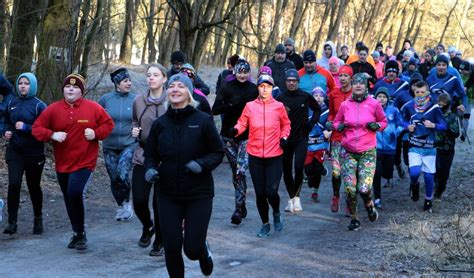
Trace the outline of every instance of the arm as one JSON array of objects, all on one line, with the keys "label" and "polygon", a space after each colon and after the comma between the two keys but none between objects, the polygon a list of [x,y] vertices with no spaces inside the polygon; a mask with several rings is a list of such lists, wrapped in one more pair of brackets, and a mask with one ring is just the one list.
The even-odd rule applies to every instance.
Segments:
[{"label": "arm", "polygon": [[212,107],[212,113],[215,115],[223,114],[228,109],[229,105],[230,104],[226,103],[226,85],[225,85],[217,92],[216,97],[216,98]]},{"label": "arm", "polygon": [[96,118],[97,126],[94,130],[95,135],[95,139],[100,140],[102,140],[106,138],[112,131],[114,127],[114,123],[112,119],[108,114],[102,107],[98,106],[97,109],[96,114]]},{"label": "arm", "polygon": [[377,103],[375,111],[375,116],[377,124],[381,125],[379,126],[381,127],[377,130],[379,131],[383,131],[387,126],[387,120],[381,104]]},{"label": "arm", "polygon": [[287,112],[284,106],[282,105],[281,104],[280,115],[280,121],[281,137],[286,139],[289,137],[291,129],[291,123],[288,117]]},{"label": "arm", "polygon": [[236,137],[244,132],[248,128],[249,124],[250,113],[248,105],[249,104],[248,102],[244,108],[244,109],[235,126],[233,127],[236,128],[238,131]]},{"label": "arm", "polygon": [[310,129],[319,121],[319,118],[321,113],[321,109],[319,105],[315,99],[310,95],[308,95],[308,106],[313,112],[312,118],[311,119],[309,123]]},{"label": "arm", "polygon": [[145,144],[144,155],[145,160],[144,161],[145,171],[149,169],[158,169],[158,166],[161,161],[160,153],[159,151],[158,142],[159,130],[160,130],[158,122],[155,121],[152,126],[150,130],[150,132],[147,139],[147,143]]},{"label": "arm", "polygon": [[51,136],[53,135],[54,131],[50,129],[50,121],[52,108],[48,108],[42,113],[40,115],[35,121],[33,124],[32,129],[32,135],[39,141],[43,142],[47,142],[51,140]]},{"label": "arm", "polygon": [[222,162],[224,155],[224,150],[222,142],[217,130],[214,124],[212,117],[209,117],[206,121],[203,126],[204,142],[201,143],[205,145],[207,150],[208,150],[207,154],[194,160],[201,166],[203,172],[205,171],[209,172],[215,169]]},{"label": "arm", "polygon": [[206,96],[209,95],[210,91],[210,89],[208,85],[197,75],[195,77],[194,86],[202,91]]},{"label": "arm", "polygon": [[337,113],[333,124],[336,129],[337,129],[340,124],[344,124],[344,122],[345,106],[343,102],[340,107],[338,112]]},{"label": "arm", "polygon": [[[36,110],[36,118],[45,110],[47,106],[46,105],[44,102],[41,101],[37,103],[35,108]],[[22,132],[31,134],[32,132],[32,124],[28,124],[23,122],[23,126],[21,129]]]}]

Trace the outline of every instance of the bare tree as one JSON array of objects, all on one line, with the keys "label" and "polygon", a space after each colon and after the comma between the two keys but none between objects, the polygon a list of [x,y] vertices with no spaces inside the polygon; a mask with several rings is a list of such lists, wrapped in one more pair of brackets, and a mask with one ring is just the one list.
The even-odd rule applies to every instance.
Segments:
[{"label": "bare tree", "polygon": [[90,30],[87,34],[84,44],[84,49],[82,55],[82,61],[80,69],[80,74],[87,78],[87,73],[89,65],[89,59],[92,48],[93,43],[97,35],[101,22],[103,18],[105,0],[97,0],[97,5],[95,14],[92,23]]},{"label": "bare tree", "polygon": [[133,0],[125,0],[126,9],[125,14],[125,23],[120,51],[119,60],[125,63],[130,63],[132,55],[132,33],[134,13],[134,5]]},{"label": "bare tree", "polygon": [[6,26],[5,22],[6,14],[6,0],[0,0],[0,72],[3,72],[3,70],[5,62],[5,40]]}]

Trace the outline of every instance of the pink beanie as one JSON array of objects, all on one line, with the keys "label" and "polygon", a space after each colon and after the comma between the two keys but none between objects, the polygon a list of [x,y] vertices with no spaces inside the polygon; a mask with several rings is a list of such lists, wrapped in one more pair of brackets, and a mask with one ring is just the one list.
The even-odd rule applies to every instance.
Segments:
[{"label": "pink beanie", "polygon": [[333,56],[329,59],[328,63],[329,61],[329,64],[334,64],[334,63],[338,65],[339,65],[339,58],[338,58],[334,56]]}]

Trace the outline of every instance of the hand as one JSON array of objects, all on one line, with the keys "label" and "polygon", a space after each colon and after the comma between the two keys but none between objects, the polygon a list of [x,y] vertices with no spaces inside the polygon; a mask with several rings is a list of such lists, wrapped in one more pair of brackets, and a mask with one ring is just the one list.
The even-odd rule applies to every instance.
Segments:
[{"label": "hand", "polygon": [[337,129],[340,133],[341,132],[345,129],[346,126],[342,123],[338,125]]},{"label": "hand", "polygon": [[153,168],[149,168],[145,173],[145,180],[149,183],[155,183],[159,178],[158,172],[157,170]]},{"label": "hand", "polygon": [[6,131],[4,135],[4,136],[6,140],[10,140],[12,136],[13,133],[10,131]]},{"label": "hand", "polygon": [[60,142],[60,143],[65,141],[67,137],[67,133],[65,132],[54,132],[51,137],[51,139],[55,141]]},{"label": "hand", "polygon": [[366,124],[366,127],[371,130],[373,131],[377,131],[380,127],[380,124],[379,124],[375,122],[370,122]]},{"label": "hand", "polygon": [[414,131],[416,127],[414,124],[410,124],[409,126],[408,124],[408,131],[410,132],[414,132]]},{"label": "hand", "polygon": [[90,128],[86,128],[84,131],[85,138],[90,141],[95,139],[95,132],[94,130]]},{"label": "hand", "polygon": [[15,128],[18,130],[20,130],[24,129],[25,124],[23,124],[25,123],[21,121],[17,121],[15,124]]},{"label": "hand", "polygon": [[333,122],[329,121],[327,121],[325,125],[327,130],[329,131],[333,131],[334,129],[334,127]]},{"label": "hand", "polygon": [[229,135],[233,137],[237,136],[238,132],[238,130],[236,128],[232,127],[229,129]]},{"label": "hand", "polygon": [[463,106],[462,104],[458,106],[457,109],[462,112],[465,112],[465,109],[464,104]]},{"label": "hand", "polygon": [[432,122],[428,120],[424,120],[423,123],[423,125],[427,128],[435,128],[435,123]]},{"label": "hand", "polygon": [[185,165],[186,170],[195,174],[200,174],[202,171],[202,167],[196,161],[192,160]]},{"label": "hand", "polygon": [[287,139],[283,138],[280,139],[280,144],[279,144],[282,149],[286,147],[288,144],[288,143]]},{"label": "hand", "polygon": [[324,130],[323,132],[324,138],[328,139],[331,135],[332,133],[332,131],[330,131]]},{"label": "hand", "polygon": [[141,129],[141,127],[133,127],[132,130],[132,137],[136,138],[140,135]]}]

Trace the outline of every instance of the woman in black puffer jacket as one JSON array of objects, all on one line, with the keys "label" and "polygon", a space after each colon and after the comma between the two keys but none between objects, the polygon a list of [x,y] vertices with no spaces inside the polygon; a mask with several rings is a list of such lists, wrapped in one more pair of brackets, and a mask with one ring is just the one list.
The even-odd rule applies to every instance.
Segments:
[{"label": "woman in black puffer jacket", "polygon": [[[206,240],[207,231],[212,209],[212,202],[214,195],[214,184],[211,172],[222,162],[224,151],[222,143],[211,116],[194,108],[199,104],[192,98],[193,85],[191,81],[186,75],[178,74],[170,78],[167,94],[169,105],[166,113],[155,121],[151,129],[145,149],[145,164],[146,170],[145,177],[148,182],[156,182],[159,178],[158,189],[158,205],[159,217],[165,252],[166,264],[170,277],[184,277],[184,265],[181,251],[182,247],[187,257],[192,260],[199,260],[200,266],[204,276],[212,273],[213,263],[210,251]],[[183,228],[186,232],[183,238],[182,220],[186,220]]]}]

